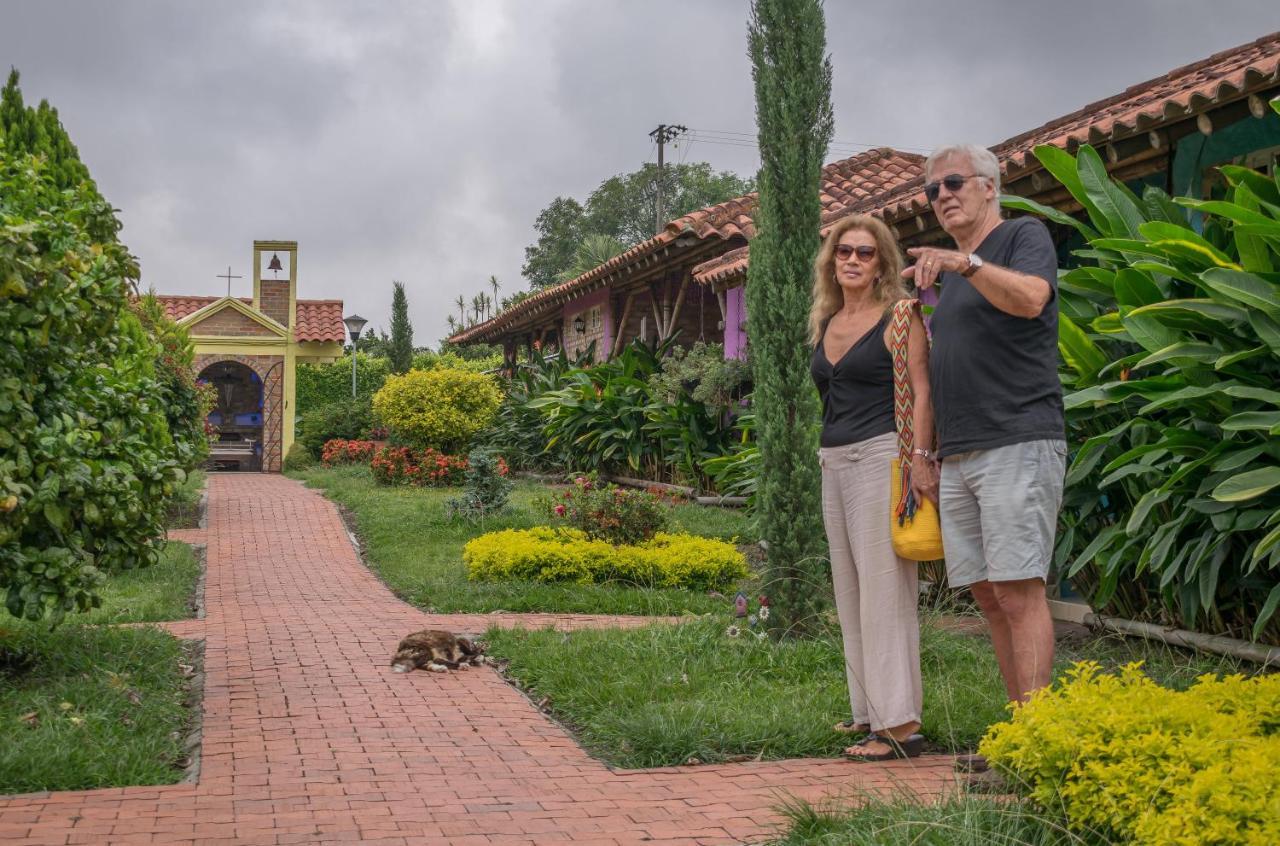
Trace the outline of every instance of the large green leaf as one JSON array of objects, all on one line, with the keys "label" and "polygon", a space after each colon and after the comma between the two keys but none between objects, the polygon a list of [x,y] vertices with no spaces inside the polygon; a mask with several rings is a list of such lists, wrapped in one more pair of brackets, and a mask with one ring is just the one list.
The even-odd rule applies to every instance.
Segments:
[{"label": "large green leaf", "polygon": [[1272,351],[1276,355],[1280,355],[1280,321],[1260,311],[1251,311],[1248,316],[1249,322],[1259,337]]},{"label": "large green leaf", "polygon": [[1255,169],[1236,165],[1222,165],[1217,168],[1232,186],[1247,185],[1254,195],[1268,202],[1280,205],[1280,185]]},{"label": "large green leaf", "polygon": [[1066,316],[1059,314],[1059,331],[1058,346],[1064,360],[1077,374],[1077,384],[1084,385],[1096,380],[1099,372],[1108,360],[1105,354],[1072,319]]},{"label": "large green leaf", "polygon": [[1135,369],[1166,361],[1186,360],[1211,362],[1216,360],[1221,356],[1223,351],[1218,347],[1210,344],[1183,341],[1168,346],[1149,355],[1135,364]]},{"label": "large green leaf", "polygon": [[1273,427],[1280,425],[1280,412],[1249,411],[1236,414],[1228,418],[1221,423],[1221,428],[1227,431],[1261,430],[1268,431]]},{"label": "large green leaf", "polygon": [[1136,308],[1160,302],[1165,299],[1164,294],[1148,274],[1129,268],[1125,268],[1117,272],[1114,278],[1114,292],[1116,300],[1122,305]]},{"label": "large green leaf", "polygon": [[1252,307],[1261,309],[1273,317],[1280,317],[1280,287],[1252,273],[1221,268],[1214,268],[1204,271],[1200,276],[1201,283],[1212,292]]},{"label": "large green leaf", "polygon": [[1039,215],[1061,225],[1070,227],[1078,231],[1087,240],[1097,237],[1097,232],[1083,222],[1056,208],[1044,205],[1030,199],[1011,195],[1001,195],[1000,200],[1002,207],[1028,212]]},{"label": "large green leaf", "polygon": [[1102,215],[1106,223],[1107,235],[1137,237],[1145,218],[1133,200],[1112,181],[1100,156],[1092,146],[1086,144],[1080,147],[1076,156],[1076,164],[1081,183],[1091,202]]},{"label": "large green leaf", "polygon": [[1280,407],[1280,392],[1273,390],[1243,385],[1233,385],[1224,389],[1227,395],[1237,398],[1258,400]]},{"label": "large green leaf", "polygon": [[1138,414],[1149,415],[1164,408],[1181,406],[1188,401],[1222,394],[1226,386],[1233,383],[1226,382],[1207,386],[1190,386],[1172,391],[1140,408]]},{"label": "large green leaf", "polygon": [[[1276,584],[1272,589],[1260,610],[1251,632],[1252,639],[1256,641],[1261,635],[1280,602],[1280,584]],[[1273,534],[1280,535],[1279,531]]]},{"label": "large green leaf", "polygon": [[1120,318],[1120,322],[1132,340],[1144,349],[1151,353],[1159,352],[1184,341],[1186,335],[1169,327],[1156,317],[1141,315],[1135,316],[1130,313]]},{"label": "large green leaf", "polygon": [[1232,477],[1221,483],[1213,490],[1212,497],[1223,502],[1240,502],[1258,497],[1280,485],[1280,467],[1272,466],[1245,472]]},{"label": "large green leaf", "polygon": [[1085,209],[1093,223],[1095,229],[1101,229],[1105,219],[1086,190],[1080,178],[1075,158],[1061,148],[1051,145],[1038,145],[1033,151],[1036,157],[1046,169],[1058,180]]},{"label": "large green leaf", "polygon": [[1239,267],[1231,258],[1194,231],[1182,226],[1160,221],[1149,221],[1140,225],[1140,232],[1154,245],[1177,257],[1189,260],[1202,266]]},{"label": "large green leaf", "polygon": [[1157,506],[1168,499],[1171,494],[1167,491],[1157,490],[1150,490],[1143,495],[1135,506],[1127,523],[1125,530],[1128,535],[1133,536],[1141,529],[1151,511]]}]

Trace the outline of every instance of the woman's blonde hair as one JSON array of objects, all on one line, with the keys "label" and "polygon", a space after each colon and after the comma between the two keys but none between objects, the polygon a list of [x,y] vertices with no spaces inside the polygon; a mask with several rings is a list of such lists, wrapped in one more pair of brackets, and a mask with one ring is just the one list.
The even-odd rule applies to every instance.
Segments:
[{"label": "woman's blonde hair", "polygon": [[809,344],[816,347],[821,338],[825,322],[843,306],[843,294],[835,276],[835,249],[841,237],[850,230],[861,230],[871,234],[876,243],[879,273],[873,284],[873,298],[886,309],[894,302],[909,295],[902,279],[903,259],[897,243],[887,225],[877,218],[869,215],[853,215],[842,219],[832,226],[822,244],[815,261],[812,303],[809,320]]}]

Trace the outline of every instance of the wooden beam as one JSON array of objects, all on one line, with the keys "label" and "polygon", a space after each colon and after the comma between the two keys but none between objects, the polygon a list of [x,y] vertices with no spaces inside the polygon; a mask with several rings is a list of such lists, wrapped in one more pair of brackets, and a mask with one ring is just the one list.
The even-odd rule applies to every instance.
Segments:
[{"label": "wooden beam", "polygon": [[672,335],[675,325],[679,318],[682,307],[684,303],[688,286],[691,276],[690,272],[686,271],[682,278],[678,294],[674,306],[669,315],[664,340]]},{"label": "wooden beam", "polygon": [[671,318],[671,286],[669,280],[664,280],[662,285],[663,289],[662,312],[659,337],[663,340],[669,335]]},{"label": "wooden beam", "polygon": [[662,328],[661,315],[659,309],[656,287],[656,283],[650,282],[649,289],[650,301],[654,319],[655,328],[660,338]]},{"label": "wooden beam", "polygon": [[715,292],[716,297],[720,312],[722,322],[727,320],[727,306],[725,291],[721,290]]},{"label": "wooden beam", "polygon": [[615,357],[620,354],[623,344],[623,334],[625,330],[637,292],[631,291],[627,296],[615,334],[613,347],[610,357]]}]

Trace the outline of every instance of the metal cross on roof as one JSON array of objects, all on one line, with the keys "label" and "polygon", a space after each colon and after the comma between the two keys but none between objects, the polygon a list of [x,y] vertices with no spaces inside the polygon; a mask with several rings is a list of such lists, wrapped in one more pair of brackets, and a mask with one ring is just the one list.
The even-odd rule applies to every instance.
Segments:
[{"label": "metal cross on roof", "polygon": [[227,278],[227,296],[231,297],[231,280],[237,278],[244,278],[239,275],[232,275],[230,272],[231,268],[228,266],[226,274],[219,274],[215,276],[218,278]]}]

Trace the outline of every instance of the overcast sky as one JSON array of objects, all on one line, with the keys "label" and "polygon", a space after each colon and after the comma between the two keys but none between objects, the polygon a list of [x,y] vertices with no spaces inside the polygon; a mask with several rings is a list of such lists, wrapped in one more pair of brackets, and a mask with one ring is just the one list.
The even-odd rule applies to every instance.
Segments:
[{"label": "overcast sky", "polygon": [[[667,152],[668,161],[702,161],[746,175],[757,170],[753,91],[745,38],[749,4],[743,0],[628,0],[378,0],[216,0],[0,0],[0,64],[17,66],[28,103],[51,100],[104,193],[122,212],[124,241],[141,260],[143,284],[164,293],[223,294],[225,267],[242,276],[232,293],[250,295],[253,239],[298,240],[299,296],[340,299],[381,328],[388,325],[392,279],[407,284],[416,345],[436,345],[457,295],[472,296],[497,274],[504,294],[526,286],[519,274],[537,213],[559,194],[583,199],[601,180],[657,159],[648,133],[661,122],[702,130]],[[924,151],[941,143],[968,140],[991,145],[1136,83],[1280,29],[1280,4],[1272,0],[970,0],[919,0],[897,3],[828,0],[827,40],[834,70],[835,141],[829,162],[872,144]]]}]

